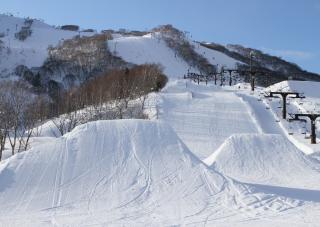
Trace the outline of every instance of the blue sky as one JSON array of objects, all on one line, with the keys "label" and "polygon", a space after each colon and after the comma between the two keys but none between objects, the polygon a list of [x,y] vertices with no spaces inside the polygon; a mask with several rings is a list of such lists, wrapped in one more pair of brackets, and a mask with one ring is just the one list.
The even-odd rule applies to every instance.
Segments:
[{"label": "blue sky", "polygon": [[243,45],[260,49],[265,52],[280,56],[285,59],[296,63],[307,70],[320,73],[320,0],[111,0],[10,0],[1,0],[0,9],[2,13],[10,12],[21,17],[28,16],[42,19],[49,24],[56,25],[71,24],[77,24],[84,28],[106,29],[111,28],[115,29],[124,28],[135,30],[146,30],[161,24],[171,24],[184,31],[190,31],[193,39],[201,41],[211,41],[224,44],[230,43]]}]

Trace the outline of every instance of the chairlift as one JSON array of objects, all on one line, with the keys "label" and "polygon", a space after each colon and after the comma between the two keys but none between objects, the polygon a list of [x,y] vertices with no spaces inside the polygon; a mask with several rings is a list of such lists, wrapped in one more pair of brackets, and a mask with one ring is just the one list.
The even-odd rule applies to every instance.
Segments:
[{"label": "chairlift", "polygon": [[289,135],[293,135],[294,133],[293,134],[293,129],[291,124],[289,124],[289,129],[288,133]]},{"label": "chairlift", "polygon": [[307,139],[310,139],[310,135],[307,129],[305,132],[305,137],[303,138]]}]

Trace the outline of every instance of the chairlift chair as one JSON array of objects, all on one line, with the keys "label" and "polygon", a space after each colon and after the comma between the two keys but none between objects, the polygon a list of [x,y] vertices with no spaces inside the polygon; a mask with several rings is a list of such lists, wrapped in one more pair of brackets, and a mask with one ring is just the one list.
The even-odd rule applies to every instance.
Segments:
[{"label": "chairlift chair", "polygon": [[289,129],[288,133],[289,135],[293,135],[294,133],[293,134],[293,129],[292,124],[289,124]]}]

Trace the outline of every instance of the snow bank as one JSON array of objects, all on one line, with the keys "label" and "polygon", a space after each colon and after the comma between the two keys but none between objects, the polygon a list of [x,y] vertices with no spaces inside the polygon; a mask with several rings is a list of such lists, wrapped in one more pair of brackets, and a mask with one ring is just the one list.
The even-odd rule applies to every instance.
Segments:
[{"label": "snow bank", "polygon": [[245,182],[250,183],[272,185],[287,187],[315,189],[320,189],[320,168],[319,163],[305,155],[292,144],[283,136],[277,135],[246,134],[242,135],[232,135],[214,154],[205,161],[208,165],[212,165],[219,171],[232,178]]}]

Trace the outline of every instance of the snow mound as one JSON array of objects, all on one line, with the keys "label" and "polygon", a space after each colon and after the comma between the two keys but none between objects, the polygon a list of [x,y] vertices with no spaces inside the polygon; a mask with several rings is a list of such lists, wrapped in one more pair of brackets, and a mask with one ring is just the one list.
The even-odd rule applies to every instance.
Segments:
[{"label": "snow mound", "polygon": [[305,155],[292,144],[283,136],[279,135],[255,134],[240,134],[231,136],[214,154],[205,161],[208,164],[214,166],[217,170],[230,177],[248,183],[273,185],[287,187],[315,189],[320,189],[320,163]]},{"label": "snow mound", "polygon": [[226,218],[231,221],[232,217],[242,216],[251,217],[257,215],[262,211],[267,212],[282,211],[297,205],[296,201],[280,197],[267,195],[258,192],[252,193],[250,187],[239,183],[235,183],[212,169],[208,168],[194,156],[190,152],[169,127],[161,123],[139,120],[122,120],[120,121],[98,121],[79,126],[71,132],[62,137],[50,141],[27,152],[14,156],[0,165],[0,222],[6,225],[28,226],[61,225],[127,225],[131,224],[140,225],[156,224],[161,225],[169,225],[185,223],[190,223],[196,220],[204,220],[214,213],[214,218]]}]

